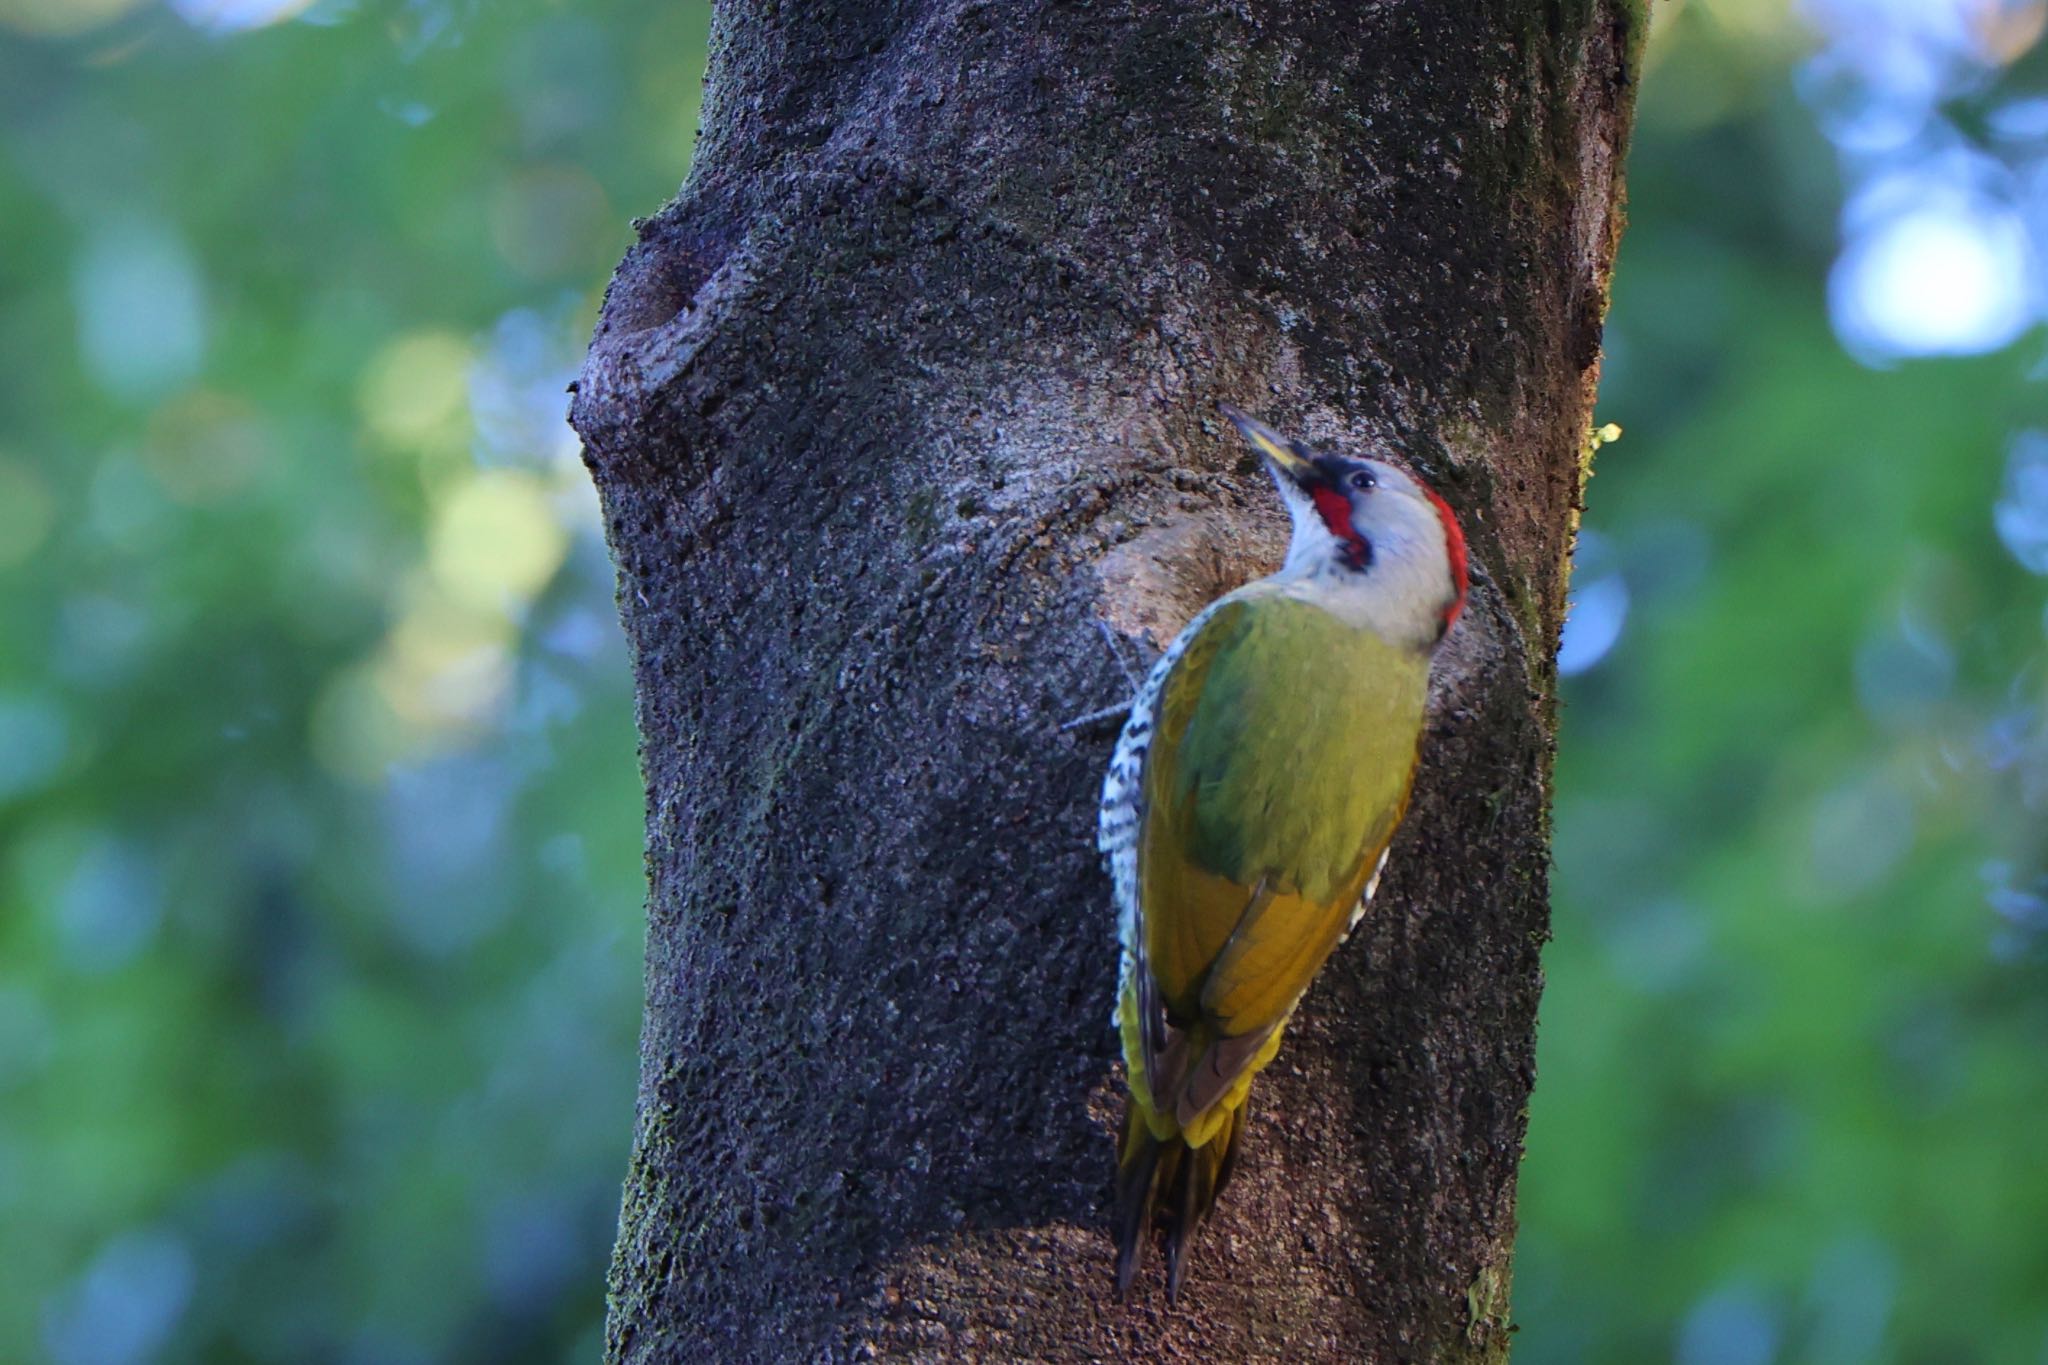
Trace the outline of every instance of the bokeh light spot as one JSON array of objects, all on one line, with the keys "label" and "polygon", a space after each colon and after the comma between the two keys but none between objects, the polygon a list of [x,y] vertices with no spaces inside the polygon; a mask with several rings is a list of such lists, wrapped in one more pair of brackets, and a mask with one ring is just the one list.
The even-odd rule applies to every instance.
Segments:
[{"label": "bokeh light spot", "polygon": [[66,599],[61,609],[54,658],[59,673],[69,681],[94,689],[108,689],[124,681],[147,662],[150,649],[163,624],[143,607],[127,599],[99,593],[78,593]]},{"label": "bokeh light spot", "polygon": [[36,993],[22,987],[0,986],[0,1092],[27,1081],[47,1064],[56,1051],[56,1031],[48,1009]]},{"label": "bokeh light spot", "polygon": [[1835,902],[1858,896],[1884,881],[1911,849],[1916,830],[1916,813],[1911,800],[1888,781],[1875,777],[1850,781],[1821,797],[1812,812],[1809,871],[1814,899]]},{"label": "bokeh light spot", "polygon": [[1679,1365],[1766,1365],[1776,1358],[1779,1331],[1775,1316],[1755,1292],[1742,1287],[1714,1292],[1695,1305],[1682,1324],[1675,1356]]},{"label": "bokeh light spot", "polygon": [[171,7],[196,28],[217,33],[239,32],[268,26],[294,17],[310,7],[314,0],[169,0]]},{"label": "bokeh light spot", "polygon": [[364,370],[358,388],[358,408],[368,429],[388,447],[431,457],[461,454],[471,434],[467,406],[467,376],[474,357],[470,345],[461,338],[445,331],[427,330],[402,335],[379,350]]},{"label": "bokeh light spot", "polygon": [[2027,430],[2015,438],[2010,449],[2004,491],[1994,507],[1994,521],[2001,540],[2017,560],[2032,573],[2048,575],[2048,433]]},{"label": "bokeh light spot", "polygon": [[1853,662],[1856,696],[1866,713],[1878,720],[1910,728],[1924,723],[1931,707],[1949,694],[1954,684],[1956,666],[1952,648],[1938,634],[1903,610],[1888,627],[1873,633],[1859,645]]},{"label": "bokeh light spot", "polygon": [[374,666],[367,664],[338,673],[321,689],[311,708],[309,746],[316,761],[328,772],[356,783],[372,783],[382,780],[391,766],[415,749],[415,739],[379,686]]},{"label": "bokeh light spot", "polygon": [[1566,676],[1584,673],[1605,658],[1619,640],[1627,617],[1630,599],[1627,586],[1620,576],[1612,574],[1593,579],[1573,588],[1569,612],[1562,630],[1557,665],[1560,674]]},{"label": "bokeh light spot", "polygon": [[140,0],[0,0],[0,25],[31,37],[50,38],[72,37],[102,26],[136,8]]},{"label": "bokeh light spot", "polygon": [[105,389],[118,397],[137,398],[163,392],[187,381],[199,368],[205,347],[206,317],[204,290],[196,264],[180,238],[161,222],[137,220],[101,228],[89,239],[74,268],[73,285],[81,354],[88,370]]},{"label": "bokeh light spot", "polygon": [[522,275],[538,279],[552,278],[583,269],[606,254],[609,239],[617,230],[617,219],[599,183],[584,169],[570,164],[550,164],[525,169],[501,181],[492,195],[489,221],[493,241],[504,260]]},{"label": "bokeh light spot", "polygon": [[70,727],[65,715],[52,698],[37,696],[0,696],[0,803],[42,788],[62,767],[70,751]]},{"label": "bokeh light spot", "polygon": [[2012,342],[2032,319],[2028,303],[2029,251],[2025,226],[2011,210],[1986,201],[1952,198],[1903,207],[1854,233],[1830,280],[1831,303],[1837,330],[1850,349],[1875,359],[1923,355],[1956,355],[1989,352]]},{"label": "bokeh light spot", "polygon": [[[587,322],[522,307],[500,317],[470,376],[470,401],[478,434],[474,454],[484,465],[542,465],[554,463],[580,472],[579,443],[567,420],[566,390],[578,371]],[[577,472],[573,484],[585,490],[594,486]]]},{"label": "bokeh light spot", "polygon": [[507,469],[483,472],[456,489],[439,508],[429,535],[429,561],[435,582],[458,602],[475,607],[505,610],[521,605],[547,583],[560,565],[567,550],[567,534],[552,510],[545,484],[533,476]]},{"label": "bokeh light spot", "polygon": [[1974,6],[1967,16],[1979,58],[1990,65],[2005,66],[2026,54],[2041,38],[2048,23],[2048,0],[1988,0]]},{"label": "bokeh light spot", "polygon": [[177,396],[153,414],[142,459],[157,482],[174,500],[188,504],[210,503],[242,490],[271,461],[271,441],[251,409],[241,401],[213,391],[197,390]]},{"label": "bokeh light spot", "polygon": [[1798,29],[1790,7],[1781,0],[1696,0],[1702,12],[1709,16],[1723,31],[1744,41],[1768,49],[1781,49],[1790,45],[1797,37]]},{"label": "bokeh light spot", "polygon": [[394,765],[386,777],[383,796],[390,837],[390,864],[398,894],[391,901],[393,935],[424,955],[444,956],[471,948],[502,925],[519,903],[501,880],[507,861],[504,843],[511,806],[520,786],[518,776],[501,763],[467,752]]},{"label": "bokeh light spot", "polygon": [[85,525],[91,533],[107,545],[132,555],[139,555],[159,548],[175,515],[154,477],[132,452],[120,451],[101,458],[87,490]]},{"label": "bokeh light spot", "polygon": [[1605,658],[1620,639],[1630,607],[1630,590],[1617,568],[1613,567],[1614,555],[1605,538],[1591,530],[1581,528],[1573,554],[1573,569],[1567,611],[1560,639],[1556,668],[1563,677],[1584,673]]},{"label": "bokeh light spot", "polygon": [[378,687],[393,714],[422,733],[481,723],[497,709],[510,687],[509,625],[502,614],[474,609],[435,594],[421,594],[390,631],[377,673]]},{"label": "bokeh light spot", "polygon": [[42,545],[50,530],[55,513],[55,501],[42,477],[25,464],[0,455],[0,569],[7,569],[26,562]]},{"label": "bokeh light spot", "polygon": [[186,1310],[197,1279],[192,1257],[183,1240],[169,1230],[151,1228],[123,1232],[112,1239],[65,1294],[45,1311],[43,1341],[53,1365],[143,1365],[157,1356]]},{"label": "bokeh light spot", "polygon": [[2036,932],[2048,931],[2048,876],[2034,878],[2026,883],[2009,860],[1989,860],[1979,872],[1985,884],[1986,901],[1997,914],[2015,928]]},{"label": "bokeh light spot", "polygon": [[1815,1265],[1804,1305],[1815,1321],[1805,1358],[1825,1362],[1859,1362],[1879,1359],[1898,1288],[1899,1274],[1896,1255],[1884,1244],[1871,1237],[1849,1236],[1829,1248]]},{"label": "bokeh light spot", "polygon": [[133,845],[102,833],[84,846],[55,903],[59,934],[67,960],[76,970],[101,974],[127,965],[153,941],[162,916],[162,898],[157,871]]}]

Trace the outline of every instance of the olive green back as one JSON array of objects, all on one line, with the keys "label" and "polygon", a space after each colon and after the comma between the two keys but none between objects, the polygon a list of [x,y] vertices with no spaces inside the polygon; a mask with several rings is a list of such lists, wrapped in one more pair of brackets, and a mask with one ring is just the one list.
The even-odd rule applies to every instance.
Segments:
[{"label": "olive green back", "polygon": [[1170,1013],[1189,1022],[1205,1017],[1228,1035],[1269,1027],[1287,1014],[1334,945],[1405,808],[1427,701],[1427,656],[1395,646],[1306,602],[1267,592],[1227,604],[1213,615],[1164,683],[1144,781],[1145,815],[1139,851],[1139,891],[1149,964]]}]

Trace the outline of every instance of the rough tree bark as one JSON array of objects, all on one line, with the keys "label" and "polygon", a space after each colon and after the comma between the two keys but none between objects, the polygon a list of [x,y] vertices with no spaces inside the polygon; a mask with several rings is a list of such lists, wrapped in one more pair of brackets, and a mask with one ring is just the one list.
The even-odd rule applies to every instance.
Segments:
[{"label": "rough tree bark", "polygon": [[[637,1133],[611,1281],[611,1360],[927,1359],[1496,1360],[1506,1356],[1515,1181],[1526,1115],[1543,938],[1554,665],[1618,210],[1641,0],[784,0],[719,7],[700,151],[681,196],[641,229],[611,288],[573,406],[608,524],[635,661],[648,805],[648,995]],[[1058,723],[1127,691],[1095,622],[1155,650],[1205,601],[1273,564],[1284,532],[1255,458],[1213,415],[1220,398],[1331,446],[1403,451],[1457,507],[1475,548],[1476,599],[1441,656],[1423,776],[1376,909],[1311,990],[1279,1059],[1255,1088],[1246,1164],[1196,1251],[1182,1304],[1170,1309],[1156,1279],[1116,1302],[1107,1219],[1118,1081],[1110,1026],[1114,925],[1092,845],[1095,795],[1114,732],[1062,733]]]}]

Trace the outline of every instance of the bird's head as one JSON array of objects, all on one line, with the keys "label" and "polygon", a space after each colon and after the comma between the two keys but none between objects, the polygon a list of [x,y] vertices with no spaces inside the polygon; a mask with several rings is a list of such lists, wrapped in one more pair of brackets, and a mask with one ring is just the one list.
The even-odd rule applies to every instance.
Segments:
[{"label": "bird's head", "polygon": [[1453,512],[1441,496],[1409,472],[1383,460],[1320,453],[1224,403],[1220,408],[1263,456],[1292,517],[1293,533],[1283,574],[1326,583],[1332,590],[1369,589],[1394,618],[1412,626],[1412,633],[1432,643],[1448,629],[1463,609],[1468,585],[1466,544]]}]

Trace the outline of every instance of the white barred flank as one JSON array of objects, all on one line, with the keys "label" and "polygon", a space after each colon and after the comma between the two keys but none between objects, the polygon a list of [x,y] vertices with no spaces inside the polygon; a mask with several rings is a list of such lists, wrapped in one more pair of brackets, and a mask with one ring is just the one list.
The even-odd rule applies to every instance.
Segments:
[{"label": "white barred flank", "polygon": [[[1098,847],[1112,881],[1120,948],[1117,997],[1112,1001],[1111,1022],[1115,1028],[1120,1002],[1140,957],[1140,906],[1138,882],[1138,838],[1143,817],[1143,777],[1159,699],[1169,673],[1216,611],[1238,595],[1233,593],[1210,604],[1179,633],[1149,671],[1132,702],[1105,777],[1098,817]],[[1339,941],[1346,941],[1376,894],[1392,845],[1383,850]]]},{"label": "white barred flank", "polygon": [[[1153,665],[1133,700],[1104,781],[1098,821],[1098,847],[1110,875],[1117,912],[1120,958],[1117,1001],[1121,1000],[1138,959],[1140,944],[1138,876],[1138,835],[1143,814],[1142,779],[1158,701],[1168,674],[1209,619],[1232,597],[1227,596],[1212,603],[1187,624]],[[1118,1004],[1113,1000],[1111,1022],[1115,1027]]]},{"label": "white barred flank", "polygon": [[1391,849],[1391,838],[1387,847],[1382,849],[1379,859],[1348,919],[1345,929],[1339,940],[1339,944],[1346,942],[1373,899],[1385,869]]}]

